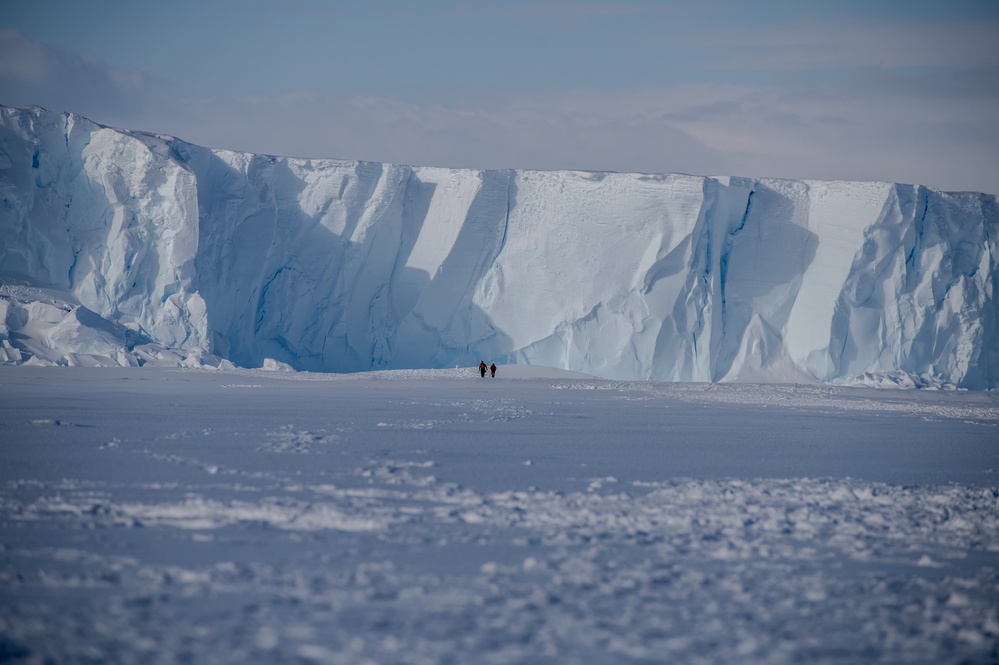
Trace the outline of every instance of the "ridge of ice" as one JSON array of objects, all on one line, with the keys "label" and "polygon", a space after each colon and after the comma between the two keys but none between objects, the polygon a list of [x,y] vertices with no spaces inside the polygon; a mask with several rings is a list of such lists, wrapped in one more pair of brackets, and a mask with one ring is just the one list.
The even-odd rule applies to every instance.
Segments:
[{"label": "ridge of ice", "polygon": [[[999,341],[996,303],[999,209],[995,196],[879,182],[829,182],[678,175],[445,169],[325,159],[293,159],[202,148],[171,137],[105,128],[73,114],[0,107],[0,362],[106,363],[185,362],[261,367],[268,358],[300,370],[345,372],[477,365],[479,360],[545,365],[617,380],[838,382],[853,377],[923,376],[928,384],[990,389],[999,385]],[[65,306],[44,305],[50,295]]]}]

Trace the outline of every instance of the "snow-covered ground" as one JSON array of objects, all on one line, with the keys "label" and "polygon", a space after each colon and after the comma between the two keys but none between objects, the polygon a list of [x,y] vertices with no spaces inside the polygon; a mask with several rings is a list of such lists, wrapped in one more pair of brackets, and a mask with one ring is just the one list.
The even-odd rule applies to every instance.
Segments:
[{"label": "snow-covered ground", "polygon": [[217,663],[995,663],[999,658],[999,400],[994,393],[932,390],[889,391],[841,386],[672,384],[610,381],[537,368],[500,367],[497,379],[479,379],[470,368],[326,376],[288,371],[0,366],[0,659],[6,662]]}]

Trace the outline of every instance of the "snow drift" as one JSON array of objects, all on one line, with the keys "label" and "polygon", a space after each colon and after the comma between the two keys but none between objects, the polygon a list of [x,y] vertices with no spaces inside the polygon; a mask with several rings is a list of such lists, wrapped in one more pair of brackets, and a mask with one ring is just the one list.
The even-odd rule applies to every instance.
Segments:
[{"label": "snow drift", "polygon": [[[106,128],[75,115],[31,109],[0,108],[0,279],[0,361],[69,363],[81,353],[123,364],[144,363],[158,354],[259,367],[267,357],[303,370],[335,371],[473,365],[482,359],[553,366],[609,378],[678,381],[829,381],[868,374],[904,374],[976,389],[999,386],[996,284],[998,209],[995,195],[947,193],[912,185],[614,173],[456,170],[325,159],[292,159],[208,149],[166,136]],[[25,295],[41,289],[66,301],[60,315]]]}]

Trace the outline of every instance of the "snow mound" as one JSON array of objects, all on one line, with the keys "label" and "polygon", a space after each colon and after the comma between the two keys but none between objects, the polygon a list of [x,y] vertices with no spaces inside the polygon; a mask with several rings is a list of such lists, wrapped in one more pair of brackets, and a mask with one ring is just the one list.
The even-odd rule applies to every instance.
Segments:
[{"label": "snow mound", "polygon": [[151,366],[223,369],[236,367],[231,362],[196,347],[191,349],[173,348],[151,341],[139,332],[102,317],[86,307],[65,299],[53,290],[0,284],[0,363],[48,366],[123,367]]},{"label": "snow mound", "polygon": [[928,375],[915,375],[910,373],[897,371],[895,372],[867,372],[858,376],[838,378],[831,383],[837,385],[855,387],[871,387],[881,389],[916,389],[939,390],[956,390],[957,386],[953,384]]},{"label": "snow mound", "polygon": [[294,371],[293,367],[287,363],[282,362],[271,358],[265,358],[261,369],[268,371]]},{"label": "snow mound", "polygon": [[848,377],[902,374],[969,389],[999,386],[998,273],[999,205],[995,196],[880,182],[833,182],[614,173],[460,170],[336,160],[294,159],[211,150],[170,137],[104,128],[76,115],[0,106],[0,282],[46,288],[81,309],[60,331],[50,329],[65,317],[42,306],[17,310],[16,331],[0,340],[0,361],[16,364],[86,356],[128,363],[113,349],[135,350],[122,328],[187,360],[192,350],[258,369],[268,358],[299,370],[333,372],[474,366],[484,357],[509,365],[543,365],[610,379],[701,382],[828,382]]}]

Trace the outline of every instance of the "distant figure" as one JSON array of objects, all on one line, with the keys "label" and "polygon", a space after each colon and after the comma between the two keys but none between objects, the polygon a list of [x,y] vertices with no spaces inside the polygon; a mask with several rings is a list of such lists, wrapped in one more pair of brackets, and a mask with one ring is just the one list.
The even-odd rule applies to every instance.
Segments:
[{"label": "distant figure", "polygon": [[485,376],[485,372],[486,374],[487,367],[484,361],[480,361],[479,367],[480,375],[483,379]]},{"label": "distant figure", "polygon": [[495,376],[496,371],[497,367],[494,362],[492,363],[489,368],[491,373],[491,377],[494,378]]}]

